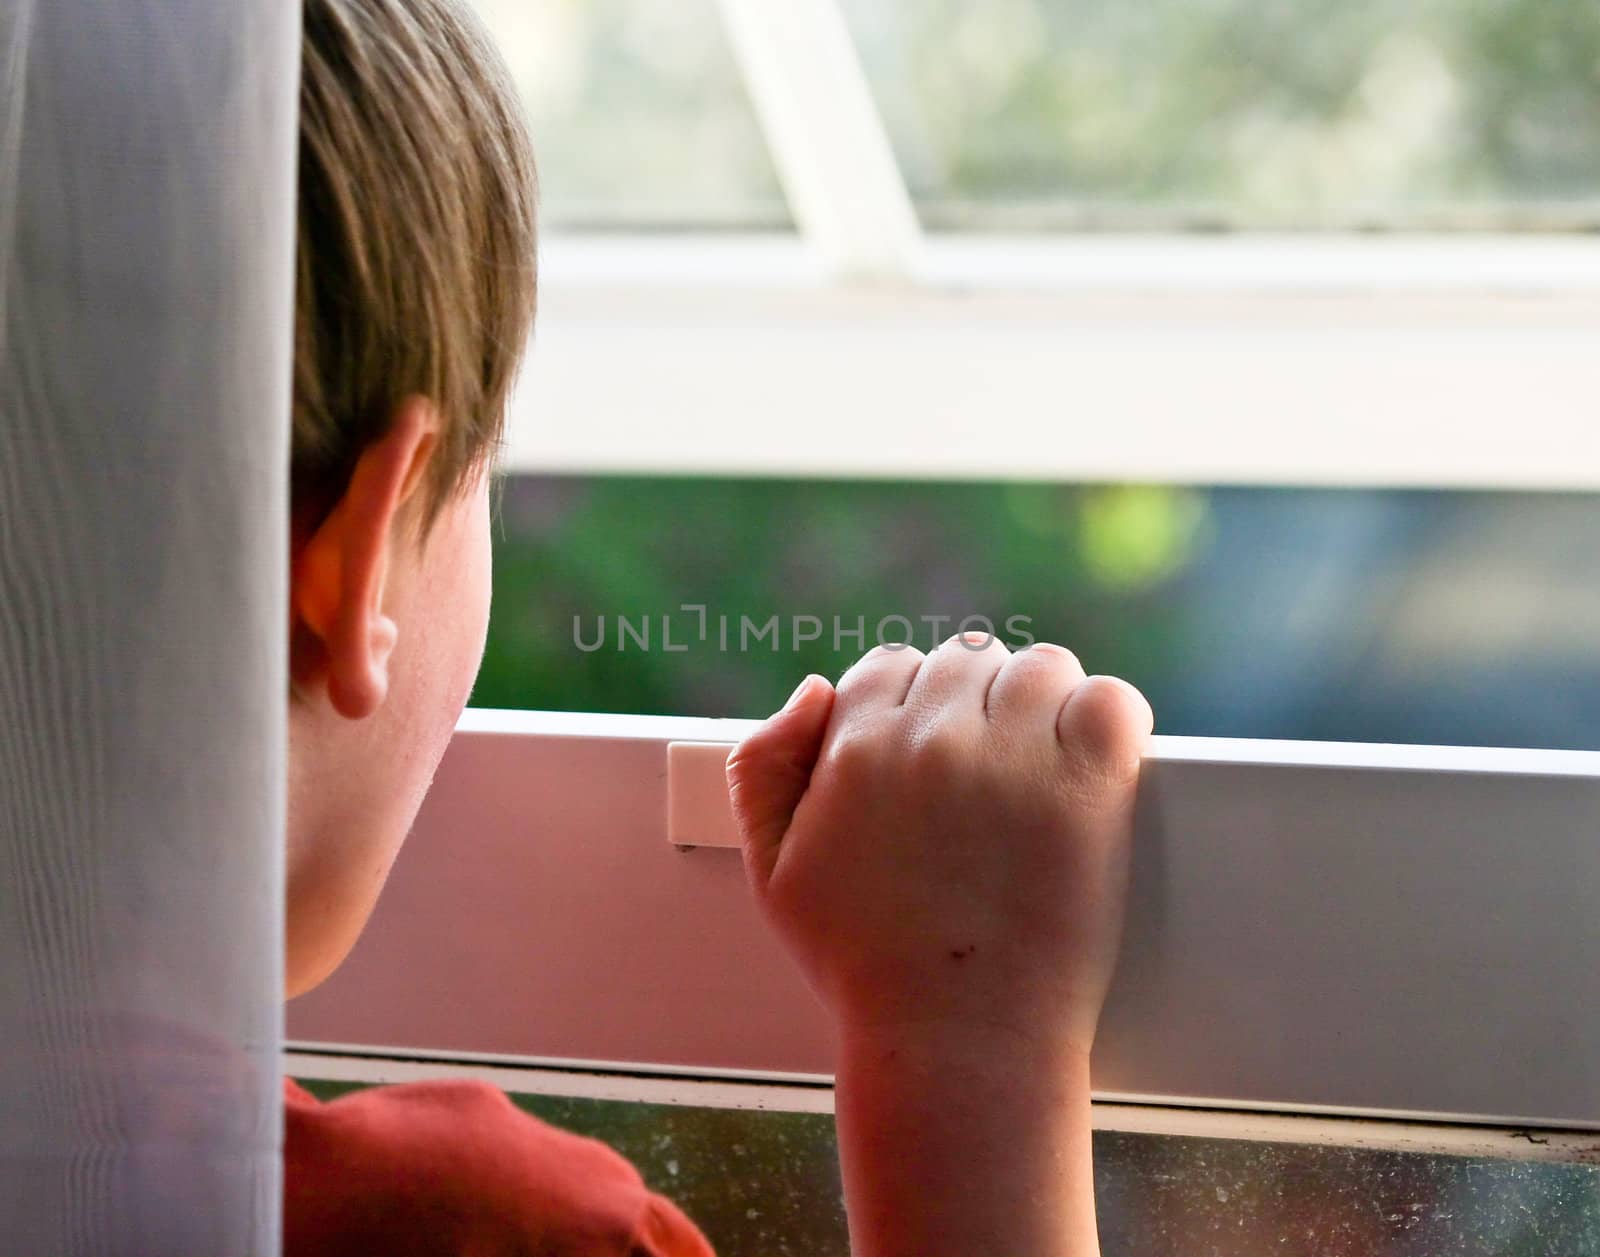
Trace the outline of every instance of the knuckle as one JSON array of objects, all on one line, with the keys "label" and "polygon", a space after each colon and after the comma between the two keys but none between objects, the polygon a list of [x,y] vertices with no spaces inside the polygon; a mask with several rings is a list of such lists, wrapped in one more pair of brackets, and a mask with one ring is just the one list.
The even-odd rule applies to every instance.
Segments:
[{"label": "knuckle", "polygon": [[1031,657],[1034,661],[1047,662],[1053,660],[1066,662],[1074,666],[1081,666],[1079,659],[1075,652],[1064,646],[1054,642],[1040,641],[1031,644],[1018,655]]},{"label": "knuckle", "polygon": [[974,748],[969,734],[949,719],[936,718],[919,725],[911,739],[909,750],[919,770],[937,780],[943,780],[971,765],[974,757]]},{"label": "knuckle", "polygon": [[953,634],[940,644],[939,652],[957,658],[978,657],[995,650],[1010,654],[1009,649],[993,631],[967,629]]},{"label": "knuckle", "polygon": [[846,673],[837,687],[840,691],[852,690],[871,683],[886,675],[904,668],[917,666],[924,657],[916,647],[908,645],[878,644],[862,656]]},{"label": "knuckle", "polygon": [[1014,654],[1006,664],[1006,670],[1015,677],[1031,684],[1043,684],[1050,678],[1058,678],[1061,683],[1083,679],[1083,669],[1076,654],[1067,648],[1050,643],[1036,643]]},{"label": "knuckle", "polygon": [[883,731],[863,726],[860,722],[853,722],[838,731],[830,740],[822,755],[822,762],[829,776],[843,789],[851,791],[864,787],[879,773],[883,758]]},{"label": "knuckle", "polygon": [[[936,669],[936,674],[946,682],[963,683],[975,674],[994,672],[992,661],[986,665],[984,658],[985,652],[954,647],[935,656],[927,666],[931,669]],[[944,694],[945,690],[941,688],[938,692]]]},{"label": "knuckle", "polygon": [[1052,643],[1042,642],[1033,644],[1015,655],[1010,666],[1029,679],[1055,677],[1082,679],[1084,675],[1081,663],[1077,655],[1068,648]]},{"label": "knuckle", "polygon": [[991,702],[1002,710],[1009,709],[1016,713],[1028,713],[1053,700],[1059,708],[1069,700],[1076,686],[1082,682],[1083,672],[1075,654],[1063,647],[1043,643],[1031,646],[1013,655],[1006,663],[991,692]]}]

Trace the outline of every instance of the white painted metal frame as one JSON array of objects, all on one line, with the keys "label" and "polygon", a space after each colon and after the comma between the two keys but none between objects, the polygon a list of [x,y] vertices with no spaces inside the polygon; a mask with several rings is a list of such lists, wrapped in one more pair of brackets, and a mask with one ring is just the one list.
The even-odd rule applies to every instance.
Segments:
[{"label": "white painted metal frame", "polygon": [[[1100,1098],[1208,1107],[1600,1129],[1600,753],[1363,746],[1159,738],[1145,767],[1128,940],[1093,1064]],[[677,849],[667,841],[670,741],[733,741],[749,722],[541,713],[467,712],[371,927],[338,975],[290,1007],[290,1036],[300,1042],[386,1053],[775,1082],[826,1081],[832,1061],[828,1022],[752,909],[736,852]]]},{"label": "white painted metal frame", "polygon": [[1091,481],[1565,489],[1600,489],[1600,437],[1591,402],[1600,392],[1600,251],[1590,295],[1516,297],[1460,293],[1400,296],[1203,293],[1163,297],[1107,293],[868,291],[808,283],[798,249],[733,240],[710,249],[655,245],[606,259],[551,256],[534,356],[514,400],[504,465],[518,471]]},{"label": "white painted metal frame", "polygon": [[835,278],[857,280],[900,280],[914,275],[919,263],[920,228],[897,162],[837,0],[720,0],[720,11],[796,222]]}]

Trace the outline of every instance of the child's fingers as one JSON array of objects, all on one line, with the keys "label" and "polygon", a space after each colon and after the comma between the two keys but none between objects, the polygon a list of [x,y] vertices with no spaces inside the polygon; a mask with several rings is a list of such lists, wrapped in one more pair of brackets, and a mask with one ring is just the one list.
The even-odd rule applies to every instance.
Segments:
[{"label": "child's fingers", "polygon": [[947,640],[927,658],[910,687],[904,704],[931,719],[942,712],[981,717],[988,689],[1010,655],[1009,649],[992,634],[970,633],[956,635]]},{"label": "child's fingers", "polygon": [[1018,731],[1053,737],[1065,702],[1085,678],[1084,670],[1074,652],[1053,643],[1039,642],[1017,652],[1008,659],[989,691],[987,713],[991,723]]},{"label": "child's fingers", "polygon": [[892,646],[878,645],[861,657],[843,676],[837,686],[837,723],[861,713],[900,706],[925,659],[921,651],[909,644]]},{"label": "child's fingers", "polygon": [[765,887],[783,837],[810,782],[834,703],[834,691],[824,677],[809,675],[784,707],[734,749],[726,764],[730,804],[744,844],[747,867],[759,890]]}]

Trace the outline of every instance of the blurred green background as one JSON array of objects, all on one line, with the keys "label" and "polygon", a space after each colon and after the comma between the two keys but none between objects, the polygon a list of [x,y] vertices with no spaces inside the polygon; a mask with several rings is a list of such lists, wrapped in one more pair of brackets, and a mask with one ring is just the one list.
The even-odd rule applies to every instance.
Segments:
[{"label": "blurred green background", "polygon": [[[965,615],[987,615],[1007,642],[1006,618],[1026,615],[1033,636],[1070,644],[1090,671],[1119,673],[1141,686],[1154,703],[1162,733],[1600,749],[1600,559],[1590,539],[1600,534],[1600,495],[661,477],[518,475],[501,482],[496,529],[495,599],[488,648],[473,700],[477,706],[754,717],[773,711],[809,670],[837,678],[862,650],[852,638],[831,639],[835,618],[847,633],[863,618],[869,646],[883,616],[906,616],[922,650],[936,640],[922,616],[946,617],[940,639]],[[796,644],[792,616],[816,616],[825,627],[819,640]],[[780,633],[739,642],[741,616],[760,626],[777,615]],[[706,606],[707,640],[698,640],[700,616],[683,605]],[[718,617],[729,618],[728,649],[719,644]]]}]

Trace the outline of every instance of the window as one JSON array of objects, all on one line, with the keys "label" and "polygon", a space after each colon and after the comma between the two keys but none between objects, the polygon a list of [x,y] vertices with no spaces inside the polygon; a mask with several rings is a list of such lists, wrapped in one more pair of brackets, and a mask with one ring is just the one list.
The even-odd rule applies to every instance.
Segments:
[{"label": "window", "polygon": [[1136,5],[1105,5],[1086,0],[1008,0],[976,7],[955,1],[842,0],[918,208],[930,228],[1000,230],[1232,228],[1496,229],[1543,230],[1593,226],[1600,206],[1600,89],[1592,68],[1600,49],[1600,17],[1592,8],[1534,0],[1495,0],[1474,4],[1367,0],[1345,3],[1162,0]]},{"label": "window", "polygon": [[[303,1075],[371,1082],[414,1068],[523,1071],[500,1081],[567,1121],[610,1130],[671,1191],[669,1140],[746,1121],[750,1148],[785,1149],[813,1233],[733,1188],[725,1251],[839,1251],[826,1125],[827,1037],[816,1008],[752,913],[733,853],[666,840],[672,742],[731,741],[809,669],[837,672],[883,619],[1014,617],[1146,687],[1160,715],[1129,949],[1098,1057],[1100,1207],[1131,1251],[1256,1252],[1311,1228],[1330,1253],[1509,1254],[1594,1247],[1593,1138],[1546,1128],[1600,1128],[1596,1060],[1600,779],[1600,581],[1590,541],[1600,520],[1600,452],[1590,411],[1600,386],[1600,243],[1585,234],[1600,200],[1600,137],[1587,126],[1596,30],[1590,14],[1533,0],[1467,6],[1160,4],[1132,9],[1038,0],[967,6],[864,0],[727,0],[663,14],[617,3],[526,7],[484,0],[528,92],[548,216],[539,335],[514,411],[498,527],[496,608],[476,706],[467,716],[371,929],[340,976],[290,1009]],[[724,648],[721,618],[782,635]],[[777,1088],[753,1114],[730,1098],[742,1086]],[[1398,1133],[1423,1116],[1440,1145]],[[1213,1127],[1192,1105],[1237,1110]]]},{"label": "window", "polygon": [[520,0],[476,0],[476,7],[495,32],[537,132],[544,228],[788,228],[789,213],[715,8],[715,0],[697,0],[666,6],[630,0],[552,0],[532,6]]}]

